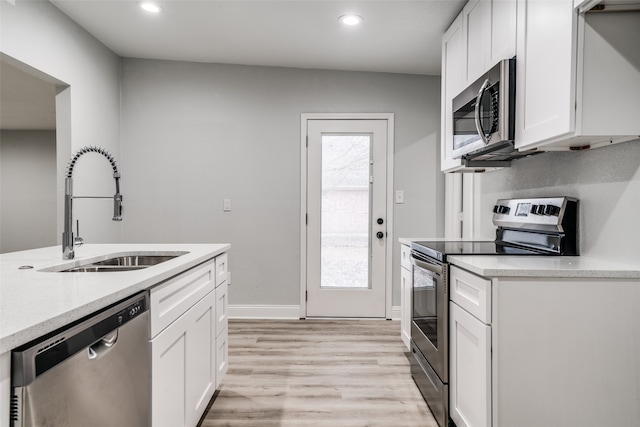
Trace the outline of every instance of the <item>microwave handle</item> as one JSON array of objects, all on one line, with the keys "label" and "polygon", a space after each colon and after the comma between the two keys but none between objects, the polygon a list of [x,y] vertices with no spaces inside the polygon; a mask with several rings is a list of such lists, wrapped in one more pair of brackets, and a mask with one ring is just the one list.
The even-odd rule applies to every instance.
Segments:
[{"label": "microwave handle", "polygon": [[477,131],[485,145],[489,144],[488,136],[485,133],[484,129],[482,128],[482,124],[480,118],[480,109],[482,101],[482,97],[483,97],[489,85],[489,81],[487,78],[482,85],[478,93],[475,108],[475,123]]}]

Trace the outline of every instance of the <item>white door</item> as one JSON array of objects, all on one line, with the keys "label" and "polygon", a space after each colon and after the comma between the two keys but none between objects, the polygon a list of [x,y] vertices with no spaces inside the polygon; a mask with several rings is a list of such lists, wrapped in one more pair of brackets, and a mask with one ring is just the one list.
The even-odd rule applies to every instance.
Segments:
[{"label": "white door", "polygon": [[387,120],[319,120],[307,120],[307,241],[306,314],[311,317],[385,317],[386,273],[387,187]]}]

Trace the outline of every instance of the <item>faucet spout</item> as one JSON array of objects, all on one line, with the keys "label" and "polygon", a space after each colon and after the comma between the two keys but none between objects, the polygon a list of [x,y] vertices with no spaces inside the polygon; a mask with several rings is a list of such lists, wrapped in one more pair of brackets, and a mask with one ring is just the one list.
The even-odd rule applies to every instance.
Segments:
[{"label": "faucet spout", "polygon": [[113,197],[114,203],[114,210],[113,221],[122,221],[122,196],[120,192],[119,184],[120,174],[118,170],[116,162],[112,155],[102,148],[98,147],[87,146],[80,149],[72,158],[67,169],[65,180],[64,227],[64,231],[62,235],[62,245],[63,259],[73,259],[75,254],[74,252],[73,219],[73,181],[72,177],[74,168],[76,163],[81,156],[89,152],[94,152],[103,155],[110,163],[112,167],[114,180],[115,180],[116,192]]}]

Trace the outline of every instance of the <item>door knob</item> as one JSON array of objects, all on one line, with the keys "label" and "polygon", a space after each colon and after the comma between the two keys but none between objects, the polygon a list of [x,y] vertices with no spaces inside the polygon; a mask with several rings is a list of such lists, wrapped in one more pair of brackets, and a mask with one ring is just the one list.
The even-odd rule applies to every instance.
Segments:
[{"label": "door knob", "polygon": [[384,237],[384,233],[380,231],[376,233],[376,236],[378,239],[382,239]]},{"label": "door knob", "polygon": [[384,220],[382,218],[378,218],[377,220],[377,224],[379,224],[380,225],[384,223]]}]

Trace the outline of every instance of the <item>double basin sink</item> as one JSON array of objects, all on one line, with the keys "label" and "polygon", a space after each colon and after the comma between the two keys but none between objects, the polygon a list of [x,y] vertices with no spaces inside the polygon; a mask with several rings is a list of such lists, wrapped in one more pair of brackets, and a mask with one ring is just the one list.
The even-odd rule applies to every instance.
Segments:
[{"label": "double basin sink", "polygon": [[189,252],[147,252],[139,254],[113,254],[106,258],[100,258],[86,261],[85,263],[75,264],[70,267],[69,264],[44,269],[43,271],[56,272],[80,272],[84,273],[97,272],[117,272],[138,270],[157,265],[188,253]]}]

